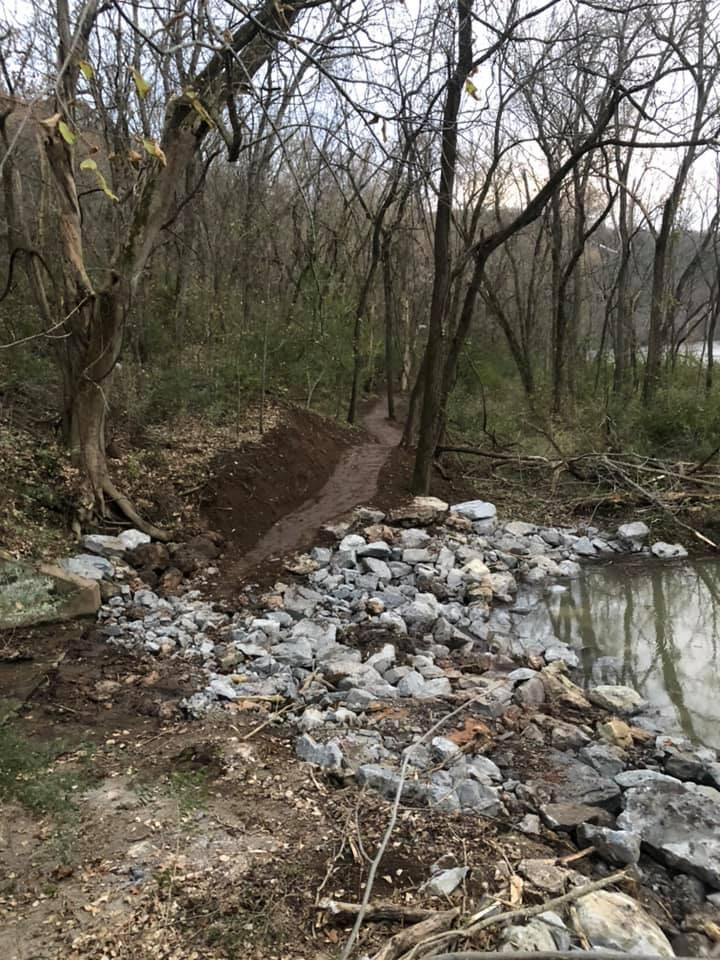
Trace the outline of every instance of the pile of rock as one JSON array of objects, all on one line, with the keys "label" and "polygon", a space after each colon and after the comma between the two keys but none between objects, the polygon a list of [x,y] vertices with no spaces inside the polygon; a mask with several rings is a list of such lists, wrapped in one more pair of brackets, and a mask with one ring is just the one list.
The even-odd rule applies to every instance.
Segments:
[{"label": "pile of rock", "polygon": [[219,556],[223,541],[221,536],[213,532],[196,536],[186,542],[165,544],[152,541],[149,535],[134,529],[128,529],[116,536],[93,534],[83,536],[80,541],[84,552],[60,561],[61,566],[71,574],[100,582],[104,599],[120,593],[114,587],[118,581],[130,581],[137,575],[147,587],[158,587],[164,595],[173,595],[188,587],[186,579],[202,571],[212,575],[218,571],[210,565]]},{"label": "pile of rock", "polygon": [[[720,768],[715,752],[657,734],[640,694],[626,686],[606,681],[601,669],[587,691],[572,682],[578,654],[553,635],[538,637],[526,628],[529,588],[578,575],[585,558],[636,552],[672,557],[681,555],[682,548],[645,547],[649,532],[644,524],[627,524],[612,534],[595,529],[543,528],[520,522],[499,523],[494,506],[479,500],[451,507],[432,498],[419,498],[388,516],[364,508],[350,522],[333,528],[334,547],[317,547],[288,566],[302,575],[276,586],[255,612],[218,613],[197,591],[163,598],[148,588],[132,591],[126,586],[101,609],[100,621],[107,640],[162,655],[198,660],[207,671],[208,685],[185,701],[185,711],[195,717],[248,697],[294,703],[298,757],[390,798],[452,814],[509,818],[529,836],[548,830],[572,835],[581,845],[591,845],[608,864],[636,867],[645,853],[690,876],[712,903],[720,890]],[[412,721],[413,711],[429,700],[447,702],[446,715],[454,711],[487,726],[488,737],[463,744],[451,729],[424,732]],[[520,934],[510,927],[508,943],[558,945],[556,920],[539,917]],[[409,710],[410,721],[389,731],[372,720],[376,711],[389,703]],[[601,894],[596,911],[623,914],[622,894]],[[148,543],[133,546],[132,554],[153,570]],[[649,939],[647,952],[662,954],[658,943]]]}]

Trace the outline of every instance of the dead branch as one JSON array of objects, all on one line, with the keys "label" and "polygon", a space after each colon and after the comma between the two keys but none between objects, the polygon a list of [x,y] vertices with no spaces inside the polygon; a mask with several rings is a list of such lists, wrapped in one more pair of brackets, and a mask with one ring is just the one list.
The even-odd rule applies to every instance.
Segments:
[{"label": "dead branch", "polygon": [[[379,902],[368,905],[365,915],[366,921],[374,921],[393,920],[415,924],[440,915],[446,916],[450,911],[445,910],[441,911],[409,905],[399,904],[391,902]],[[319,908],[325,910],[333,916],[345,919],[358,916],[363,904],[340,901],[329,898],[324,898],[318,904]]]},{"label": "dead branch", "polygon": [[[524,920],[566,904],[575,901],[588,894],[604,888],[625,878],[627,872],[623,870],[613,873],[601,879],[579,887],[563,895],[536,905],[513,910],[483,918],[456,929],[433,934],[416,943],[406,954],[402,955],[402,960],[412,960],[419,955],[422,949],[436,947],[457,939],[467,939],[492,926],[513,921]],[[381,960],[378,954],[373,960]]]},{"label": "dead branch", "polygon": [[400,957],[407,955],[407,951],[412,949],[416,945],[425,941],[430,936],[437,931],[445,928],[455,920],[459,914],[459,907],[447,911],[441,912],[394,935],[385,944],[374,956],[372,960],[396,960]]}]

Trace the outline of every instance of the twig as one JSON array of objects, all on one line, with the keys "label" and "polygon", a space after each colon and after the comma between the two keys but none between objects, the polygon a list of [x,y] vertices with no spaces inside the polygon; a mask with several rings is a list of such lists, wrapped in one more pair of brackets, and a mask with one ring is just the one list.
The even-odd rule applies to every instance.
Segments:
[{"label": "twig", "polygon": [[617,882],[626,876],[626,870],[616,872],[598,880],[574,889],[568,893],[540,904],[491,916],[461,928],[437,934],[422,941],[415,946],[404,956],[403,960],[411,960],[418,955],[420,948],[428,946],[434,946],[445,943],[453,939],[465,939],[483,930],[501,923],[529,918],[549,910],[554,910],[558,907]]},{"label": "twig", "polygon": [[[365,921],[384,920],[398,920],[416,923],[441,914],[447,915],[448,910],[441,911],[409,905],[399,904],[391,902],[379,902],[368,906],[365,915]],[[335,900],[330,898],[323,898],[318,905],[320,909],[328,911],[332,915],[342,917],[356,917],[362,908],[362,904]]]},{"label": "twig", "polygon": [[367,882],[361,906],[350,934],[341,954],[340,960],[347,960],[351,950],[358,937],[369,903],[377,871],[384,855],[396,822],[410,757],[412,752],[431,736],[443,725],[449,720],[486,696],[488,691],[483,691],[483,697],[472,698],[441,718],[415,742],[404,750],[397,787],[393,801],[389,821],[375,857],[370,865]]}]

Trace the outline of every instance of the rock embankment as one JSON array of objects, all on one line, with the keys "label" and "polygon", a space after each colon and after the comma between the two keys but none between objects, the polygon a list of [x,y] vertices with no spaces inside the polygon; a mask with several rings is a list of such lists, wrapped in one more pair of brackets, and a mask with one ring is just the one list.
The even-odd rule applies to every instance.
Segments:
[{"label": "rock embankment", "polygon": [[[499,523],[494,506],[480,500],[449,507],[433,498],[420,498],[388,516],[370,509],[357,509],[351,521],[329,529],[335,545],[318,547],[287,564],[288,582],[276,584],[254,611],[219,612],[196,591],[162,598],[150,589],[121,588],[100,611],[101,629],[109,642],[200,662],[207,672],[207,685],[182,704],[188,716],[197,717],[252,699],[282,704],[296,729],[296,755],[342,780],[416,808],[432,808],[448,815],[493,818],[520,834],[537,837],[547,830],[594,850],[596,869],[626,868],[641,883],[663,869],[685,890],[688,913],[711,916],[720,903],[720,763],[715,752],[662,732],[638,691],[617,683],[610,663],[598,663],[588,690],[575,683],[578,653],[553,635],[537,636],[527,626],[527,614],[544,589],[561,589],[563,579],[578,577],[586,560],[639,552],[668,559],[685,555],[680,545],[647,544],[649,531],[643,523],[628,523],[612,533],[596,529],[542,528],[518,521]],[[503,940],[517,949],[556,950],[577,942],[636,953],[673,956],[672,946],[656,921],[631,896],[602,890],[581,897],[569,918],[549,913],[504,930]],[[528,859],[520,868],[552,896],[588,879],[569,868]],[[429,893],[446,896],[463,881],[465,867],[449,866],[428,880]],[[698,951],[710,944],[707,933],[694,933]]]}]

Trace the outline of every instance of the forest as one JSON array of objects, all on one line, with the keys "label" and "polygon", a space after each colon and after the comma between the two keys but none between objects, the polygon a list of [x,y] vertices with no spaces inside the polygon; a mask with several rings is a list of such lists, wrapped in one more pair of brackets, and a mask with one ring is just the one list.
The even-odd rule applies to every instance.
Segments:
[{"label": "forest", "polygon": [[540,455],[561,444],[564,456],[629,447],[647,457],[701,459],[712,452],[720,419],[714,360],[719,290],[718,11],[708,2],[623,3],[320,2],[264,3],[251,10],[238,3],[28,3],[8,12],[1,29],[1,218],[6,264],[0,308],[4,410],[56,411],[56,430],[80,475],[79,524],[119,511],[138,525],[147,522],[114,480],[106,451],[119,424],[131,432],[189,413],[210,422],[229,422],[252,402],[282,398],[354,423],[364,394],[384,390],[391,419],[401,397],[405,444],[416,445],[411,488],[428,492],[434,458],[443,445],[487,446]]},{"label": "forest", "polygon": [[720,0],[5,0],[0,22],[0,956],[14,960],[585,960],[720,957]]}]

